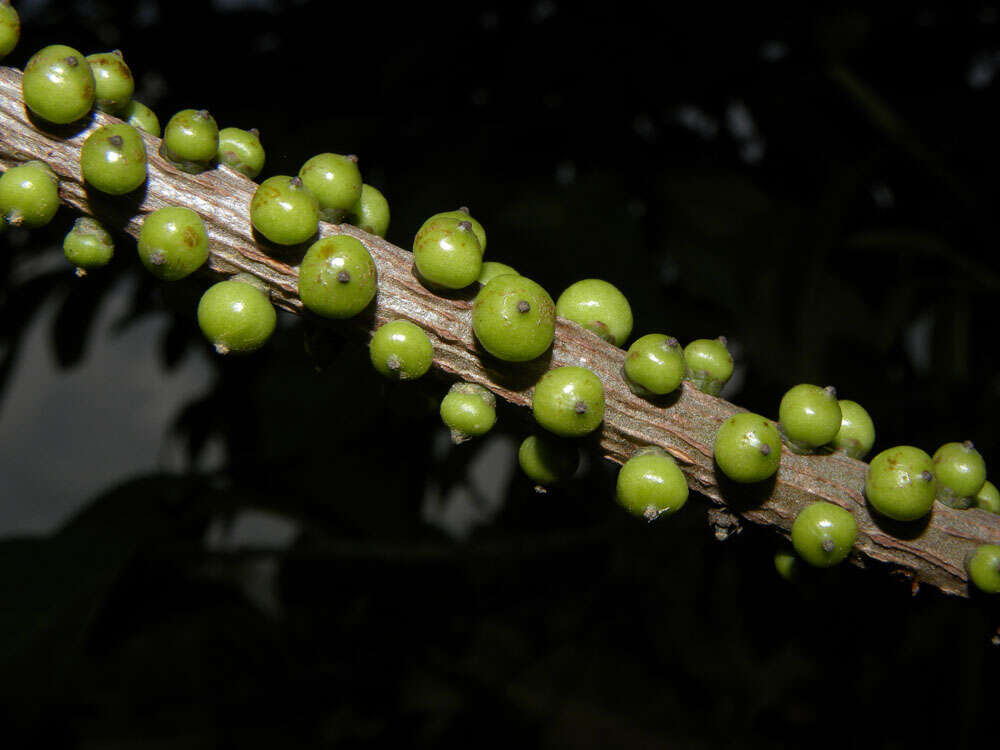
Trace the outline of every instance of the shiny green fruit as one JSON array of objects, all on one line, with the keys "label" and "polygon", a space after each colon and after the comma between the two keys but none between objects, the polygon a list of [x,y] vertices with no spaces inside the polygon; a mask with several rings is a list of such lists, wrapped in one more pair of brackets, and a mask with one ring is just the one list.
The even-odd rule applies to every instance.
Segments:
[{"label": "shiny green fruit", "polygon": [[444,423],[451,431],[452,440],[457,444],[474,437],[486,434],[494,425],[496,418],[494,393],[479,385],[468,383],[455,383],[440,404],[440,415]]},{"label": "shiny green fruit", "polygon": [[933,462],[930,456],[921,449],[910,446],[896,446],[881,452],[871,462],[866,473],[865,492],[868,501],[876,511],[892,519],[900,521],[912,521],[925,516],[931,509],[935,498],[936,484],[933,472]]},{"label": "shiny green fruit", "polygon": [[25,67],[22,83],[24,103],[32,113],[46,121],[56,124],[67,124],[79,120],[91,111],[95,100],[95,80],[89,64],[82,53],[68,46],[55,44],[45,47],[31,57]]},{"label": "shiny green fruit", "polygon": [[462,221],[467,221],[472,225],[472,230],[475,234],[480,247],[481,252],[484,253],[486,248],[486,233],[482,224],[471,215],[468,208],[463,206],[455,210],[442,212],[432,215],[425,223],[425,225],[434,221],[440,218],[453,218]]},{"label": "shiny green fruit", "polygon": [[207,110],[186,109],[175,114],[168,122],[164,130],[161,152],[164,158],[180,170],[191,173],[199,173],[210,168],[217,155],[219,140],[219,131],[216,121]]},{"label": "shiny green fruit", "polygon": [[363,183],[360,197],[350,211],[350,221],[364,231],[384,238],[387,233],[390,221],[390,214],[389,205],[383,194],[377,188]]},{"label": "shiny green fruit", "polygon": [[323,153],[312,157],[302,166],[298,174],[299,178],[318,200],[321,216],[325,221],[340,222],[343,218],[356,204],[361,197],[363,183],[356,156],[331,153]]},{"label": "shiny green fruit", "polygon": [[617,346],[623,346],[631,332],[633,325],[633,316],[631,308],[625,296],[613,285],[600,279],[586,279],[574,283],[561,294],[556,303],[556,311],[557,315],[573,321],[600,336],[607,341]]},{"label": "shiny green fruit", "polygon": [[192,273],[205,263],[208,257],[208,237],[201,217],[194,211],[185,207],[168,206],[159,209],[145,217],[141,228],[137,244],[138,252],[143,265],[154,275],[163,280],[171,281],[180,279]]},{"label": "shiny green fruit", "polygon": [[197,309],[197,319],[202,332],[219,354],[252,352],[263,346],[273,333],[276,323],[276,313],[268,297],[254,285],[237,280],[227,280],[212,285],[202,296]]},{"label": "shiny green fruit", "polygon": [[253,227],[268,240],[280,245],[295,245],[307,241],[316,234],[319,222],[319,206],[317,200],[299,178],[281,175],[268,178],[258,186],[251,201],[250,214]]},{"label": "shiny green fruit", "polygon": [[943,503],[952,507],[964,509],[972,506],[986,479],[986,466],[981,454],[977,451],[970,440],[963,443],[955,442],[944,444],[933,454],[934,473],[937,484],[937,499]]},{"label": "shiny green fruit", "polygon": [[132,98],[125,106],[118,116],[137,129],[159,138],[161,131],[159,120],[155,113],[148,107]]},{"label": "shiny green fruit", "polygon": [[0,221],[13,226],[22,226],[28,228],[36,228],[44,226],[50,222],[58,210],[59,200],[56,181],[51,177],[51,170],[46,171],[37,165],[29,163],[9,169],[0,176]]},{"label": "shiny green fruit", "polygon": [[20,22],[19,17],[15,9],[9,4],[9,0],[3,0],[0,4],[0,61],[13,51],[16,47],[20,38]]},{"label": "shiny green fruit", "polygon": [[96,104],[99,109],[114,114],[120,113],[131,99],[134,92],[135,84],[132,73],[119,50],[93,54],[86,57],[94,76]]},{"label": "shiny green fruit", "polygon": [[244,175],[252,180],[261,172],[265,163],[265,152],[260,142],[259,133],[256,129],[244,130],[233,127],[227,127],[219,131],[217,157],[218,162]]},{"label": "shiny green fruit", "polygon": [[800,557],[811,565],[818,567],[829,567],[838,563],[847,557],[855,542],[857,531],[856,523],[851,513],[838,505],[826,502],[814,502],[799,512],[792,526],[791,537],[794,548]]},{"label": "shiny green fruit", "polygon": [[486,351],[501,360],[513,362],[529,361],[543,354],[552,344],[555,327],[555,306],[550,296],[540,285],[523,276],[503,275],[495,278],[480,289],[472,305],[472,324],[477,339]]},{"label": "shiny green fruit", "polygon": [[673,514],[686,503],[688,496],[688,486],[684,476],[674,459],[664,451],[657,449],[646,449],[638,452],[625,463],[619,472],[616,484],[616,500],[633,515],[642,516],[651,521],[663,515]]},{"label": "shiny green fruit", "polygon": [[662,395],[675,391],[679,386],[684,376],[685,366],[683,351],[675,338],[661,334],[648,334],[639,338],[631,345],[625,358],[624,370],[628,384],[632,390],[643,396]]},{"label": "shiny green fruit", "polygon": [[80,269],[88,270],[104,266],[112,259],[114,251],[114,245],[112,237],[99,222],[89,217],[82,217],[77,219],[71,231],[66,234],[63,243],[64,254],[67,260]]},{"label": "shiny green fruit", "polygon": [[313,312],[324,317],[340,319],[352,317],[366,308],[375,297],[377,286],[377,273],[375,265],[366,247],[356,238],[345,235],[337,235],[320,239],[309,248],[300,266],[298,284],[299,295],[304,305]]},{"label": "shiny green fruit", "polygon": [[871,449],[875,440],[875,430],[873,422],[869,414],[860,404],[852,400],[840,399],[839,404],[841,411],[841,425],[831,444],[832,449],[856,459],[863,459]]},{"label": "shiny green fruit", "polygon": [[986,544],[978,547],[968,560],[966,566],[970,579],[975,586],[985,593],[994,594],[1000,593],[1000,545],[994,544]]},{"label": "shiny green fruit", "polygon": [[423,376],[429,369],[433,361],[433,348],[429,338],[423,329],[407,320],[394,320],[383,325],[376,330],[369,344],[369,353],[372,364],[379,373],[391,379],[402,380],[411,380]]},{"label": "shiny green fruit", "polygon": [[484,286],[496,277],[503,275],[519,275],[515,269],[508,265],[499,262],[489,261],[483,261],[477,282]]},{"label": "shiny green fruit", "polygon": [[546,372],[535,386],[532,401],[532,411],[537,423],[548,431],[563,437],[580,437],[596,430],[603,420],[605,404],[604,388],[600,379],[592,371],[576,366],[563,366]]},{"label": "shiny green fruit", "polygon": [[733,415],[722,424],[717,432],[714,445],[714,458],[720,469],[730,480],[740,483],[760,482],[769,478],[777,471],[780,463],[782,445],[780,435],[774,423],[762,416],[750,413],[738,413]]},{"label": "shiny green fruit", "polygon": [[124,123],[118,123],[99,127],[88,136],[81,150],[81,173],[87,183],[98,190],[111,195],[122,195],[138,188],[145,183],[147,174],[147,158],[144,140],[132,126]]},{"label": "shiny green fruit", "polygon": [[798,453],[808,453],[833,440],[841,427],[842,415],[835,391],[832,387],[823,388],[810,384],[800,384],[791,388],[784,394],[779,407],[779,426],[791,449]]},{"label": "shiny green fruit", "polygon": [[432,285],[449,289],[461,289],[473,283],[478,278],[482,263],[482,254],[471,224],[454,218],[443,218],[425,224],[415,237],[413,247],[414,262],[421,278]]},{"label": "shiny green fruit", "polygon": [[994,484],[989,481],[985,481],[982,487],[975,497],[975,507],[984,510],[1000,515],[1000,492]]},{"label": "shiny green fruit", "polygon": [[734,368],[733,359],[727,348],[727,340],[721,336],[716,339],[700,339],[690,342],[684,350],[686,371],[684,377],[700,390],[714,396],[718,396],[722,388],[732,375]]},{"label": "shiny green fruit", "polygon": [[526,475],[538,485],[545,487],[557,485],[571,479],[579,465],[579,449],[575,444],[544,433],[528,436],[521,444],[518,453],[519,465]]}]

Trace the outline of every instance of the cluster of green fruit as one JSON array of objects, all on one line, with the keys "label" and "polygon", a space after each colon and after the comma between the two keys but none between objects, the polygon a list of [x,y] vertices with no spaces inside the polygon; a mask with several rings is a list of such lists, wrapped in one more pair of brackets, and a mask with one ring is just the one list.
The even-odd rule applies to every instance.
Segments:
[{"label": "cluster of green fruit", "polygon": [[[431,290],[457,290],[480,284],[472,305],[471,325],[479,346],[498,360],[518,363],[537,359],[553,345],[557,315],[574,322],[621,348],[632,333],[633,315],[625,295],[606,281],[591,278],[573,284],[554,302],[544,288],[504,264],[483,260],[487,237],[482,225],[465,208],[433,215],[418,229],[412,246],[416,276]],[[160,126],[154,113],[133,99],[133,76],[118,51],[85,57],[70,47],[54,44],[33,55],[23,75],[23,101],[35,118],[57,125],[77,122],[95,106],[126,121],[96,128],[81,149],[80,175],[90,187],[108,195],[126,195],[144,186],[147,176],[146,140],[137,129],[157,138]],[[796,453],[840,452],[859,459],[869,452],[876,436],[870,415],[856,402],[837,399],[835,390],[802,383],[789,390],[780,402],[778,423],[756,414],[736,413],[718,428],[714,445],[714,459],[723,476],[736,483],[764,483],[778,472],[783,444]],[[377,189],[363,184],[356,157],[325,152],[308,160],[295,176],[273,176],[258,185],[249,207],[250,222],[260,238],[280,246],[299,246],[315,239],[321,221],[351,221],[369,233],[384,236],[389,224],[389,205]],[[881,452],[867,469],[865,495],[875,511],[898,521],[914,521],[929,513],[935,498],[956,508],[981,507],[1000,513],[1000,494],[985,478],[985,464],[970,443],[949,443],[932,457],[906,445]],[[582,366],[561,366],[547,371],[533,387],[532,413],[542,431],[525,439],[518,450],[521,469],[541,487],[571,479],[580,464],[576,439],[594,432],[604,420],[605,397],[602,379]],[[695,340],[682,349],[676,338],[653,332],[637,339],[626,352],[621,378],[636,395],[653,400],[675,392],[684,380],[701,391],[717,396],[734,371],[725,338]],[[336,319],[352,318],[370,305],[378,290],[377,268],[366,246],[355,237],[339,234],[312,241],[299,267],[298,290],[303,306],[319,316]],[[230,128],[220,131],[207,110],[183,110],[169,120],[159,149],[163,158],[182,171],[199,172],[221,163],[253,180],[266,160],[257,132]],[[253,351],[263,345],[274,331],[276,316],[265,286],[243,274],[209,287],[198,305],[200,329],[220,353]],[[191,274],[207,261],[209,240],[202,218],[192,209],[168,205],[147,215],[139,232],[138,251],[145,268],[162,280],[176,280]],[[636,452],[619,471],[615,496],[625,509],[650,520],[676,512],[687,502],[688,485],[674,458],[651,446]],[[58,206],[58,178],[45,163],[32,161],[0,175],[0,231],[8,224],[37,228],[52,220]],[[792,527],[792,543],[800,559],[825,568],[846,559],[856,539],[856,524],[850,511],[821,501],[802,509]],[[434,348],[425,330],[409,320],[393,320],[376,329],[368,347],[373,368],[390,379],[411,380],[423,376],[433,364]],[[494,395],[479,384],[457,383],[441,401],[440,414],[457,443],[489,432],[496,420]],[[114,253],[110,235],[96,220],[83,217],[64,240],[65,256],[81,270],[105,265]],[[1000,545],[982,545],[968,562],[970,577],[984,591],[1000,592]],[[0,58],[14,47],[19,31],[16,14],[5,1],[0,6]],[[783,555],[775,564],[784,573],[795,559]]]}]

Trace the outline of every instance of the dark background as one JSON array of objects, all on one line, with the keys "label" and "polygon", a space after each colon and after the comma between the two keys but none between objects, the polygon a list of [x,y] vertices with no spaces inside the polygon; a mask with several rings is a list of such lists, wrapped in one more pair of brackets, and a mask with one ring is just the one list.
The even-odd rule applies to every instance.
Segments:
[{"label": "dark background", "polygon": [[[625,515],[612,500],[614,469],[595,460],[574,486],[539,497],[515,469],[514,449],[530,425],[522,412],[502,407],[494,435],[453,449],[435,411],[447,384],[436,380],[394,389],[377,379],[357,341],[286,316],[270,345],[252,357],[212,357],[193,319],[205,276],[165,286],[145,277],[125,236],[112,266],[81,281],[61,258],[61,238],[75,217],[63,210],[50,228],[0,239],[0,467],[6,523],[0,543],[0,669],[6,738],[76,747],[635,747],[962,747],[996,728],[999,611],[993,602],[956,600],[910,587],[881,567],[836,570],[789,585],[772,570],[775,535],[753,528],[722,544],[714,540],[698,496],[678,515],[650,526]],[[406,248],[426,215],[466,204],[488,229],[488,258],[508,262],[556,294],[574,280],[598,275],[621,287],[634,306],[637,334],[663,330],[683,340],[727,334],[739,365],[726,397],[772,417],[783,392],[796,382],[830,383],[873,413],[880,449],[903,442],[932,451],[943,441],[973,439],[990,463],[996,452],[1000,401],[995,314],[1000,278],[995,207],[1000,12],[993,6],[735,12],[711,4],[594,6],[550,0],[494,6],[230,2],[20,2],[25,34],[7,64],[19,66],[44,44],[60,42],[91,52],[121,47],[138,80],[137,96],[166,120],[180,108],[207,107],[223,126],[259,127],[269,160],[262,177],[291,173],[320,150],[359,154],[365,180],[384,191],[394,212],[388,238]]]}]

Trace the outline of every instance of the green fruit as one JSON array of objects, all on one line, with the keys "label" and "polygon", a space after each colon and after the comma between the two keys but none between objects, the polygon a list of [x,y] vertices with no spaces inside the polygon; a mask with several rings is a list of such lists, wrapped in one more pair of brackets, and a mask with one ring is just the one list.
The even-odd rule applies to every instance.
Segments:
[{"label": "green fruit", "polygon": [[555,323],[555,306],[550,296],[540,285],[523,276],[506,275],[495,278],[482,287],[472,304],[472,324],[477,340],[490,354],[504,361],[517,362],[528,361],[542,355],[551,345],[554,337]]},{"label": "green fruit", "polygon": [[429,369],[433,360],[433,348],[429,338],[422,328],[406,320],[394,320],[383,325],[375,331],[369,345],[369,353],[372,364],[379,373],[391,379],[410,380],[423,376]]},{"label": "green fruit", "polygon": [[52,168],[46,162],[38,160],[32,160],[27,162],[21,166],[39,169],[58,187],[58,177]]},{"label": "green fruit", "polygon": [[379,190],[368,184],[363,184],[360,197],[350,211],[350,221],[364,231],[385,238],[390,222],[390,214],[389,205],[385,197]]},{"label": "green fruit", "polygon": [[81,150],[81,174],[88,184],[100,191],[112,195],[121,195],[131,192],[145,183],[147,172],[147,158],[144,140],[133,127],[124,122],[100,127],[88,136]]},{"label": "green fruit", "polygon": [[323,153],[312,157],[301,167],[298,175],[306,186],[318,200],[322,218],[327,221],[338,222],[356,205],[362,194],[362,178],[357,164],[358,160],[356,156],[331,153]]},{"label": "green fruit", "polygon": [[48,224],[56,214],[59,204],[59,199],[56,181],[50,177],[51,170],[47,171],[34,164],[28,164],[10,168],[0,176],[0,216],[8,224],[30,228],[37,228]]},{"label": "green fruit", "polygon": [[865,492],[868,501],[876,511],[892,519],[906,522],[918,519],[930,512],[935,498],[936,483],[933,472],[934,466],[931,457],[919,448],[908,446],[896,446],[881,452],[871,462],[866,473]]},{"label": "green fruit", "polygon": [[443,218],[425,224],[415,237],[413,247],[414,262],[421,277],[433,285],[452,289],[461,289],[471,284],[478,278],[482,263],[482,254],[471,224],[454,218]]},{"label": "green fruit", "polygon": [[742,483],[760,482],[769,478],[778,470],[781,456],[781,440],[779,432],[773,422],[759,415],[750,413],[738,413],[733,415],[722,424],[717,432],[714,445],[714,458],[722,472],[732,481]]},{"label": "green fruit", "polygon": [[842,413],[833,387],[822,388],[811,384],[799,384],[788,390],[782,398],[779,408],[779,426],[791,449],[798,453],[807,453],[833,440],[840,428],[842,421]]},{"label": "green fruit", "polygon": [[120,118],[124,120],[134,127],[151,135],[158,138],[161,132],[158,118],[153,110],[132,98],[119,114]]},{"label": "green fruit", "polygon": [[262,347],[272,334],[276,324],[276,313],[268,297],[255,286],[238,280],[227,280],[212,285],[202,296],[197,309],[197,315],[199,326],[205,336],[219,354],[250,352]]},{"label": "green fruit", "polygon": [[219,132],[217,158],[218,162],[242,174],[251,179],[255,178],[262,170],[265,162],[265,153],[259,138],[259,131],[252,129],[248,131],[233,127],[226,127]]},{"label": "green fruit", "polygon": [[528,437],[521,443],[518,453],[519,465],[526,475],[540,486],[552,486],[570,480],[579,466],[579,450],[575,444],[546,434],[537,434]]},{"label": "green fruit", "polygon": [[456,444],[487,433],[493,426],[496,420],[495,405],[495,396],[487,389],[479,385],[467,383],[456,383],[450,389],[442,401],[440,407],[440,415],[444,424],[450,428],[452,439]]},{"label": "green fruit", "polygon": [[985,544],[978,547],[968,560],[966,566],[972,583],[983,592],[993,594],[1000,593],[1000,545],[994,544]]},{"label": "green fruit", "polygon": [[857,531],[856,523],[851,513],[838,505],[826,502],[814,502],[799,512],[792,526],[791,537],[794,548],[800,557],[811,565],[818,567],[829,567],[838,563],[847,557],[855,542]]},{"label": "green fruit", "polygon": [[782,578],[790,582],[794,582],[799,577],[799,558],[793,551],[785,549],[775,552],[773,561],[775,569]]},{"label": "green fruit", "polygon": [[586,279],[574,283],[561,294],[556,303],[556,315],[572,320],[616,346],[622,346],[630,335],[633,325],[633,316],[630,305],[624,295],[614,285],[599,279]]},{"label": "green fruit", "polygon": [[1000,492],[994,484],[986,480],[975,498],[975,507],[981,509],[1000,515]]},{"label": "green fruit", "polygon": [[515,269],[508,265],[502,263],[490,261],[483,261],[477,282],[484,286],[496,277],[503,275],[519,275]]},{"label": "green fruit", "polygon": [[722,388],[732,375],[734,367],[732,357],[728,351],[726,338],[721,336],[716,339],[700,339],[690,342],[684,350],[685,362],[685,379],[691,382],[697,389],[714,396],[718,396]]},{"label": "green fruit", "polygon": [[633,515],[642,516],[651,521],[663,515],[669,515],[680,509],[687,502],[688,490],[686,479],[673,458],[664,451],[657,449],[646,449],[638,452],[625,463],[619,472],[616,485],[616,500]]},{"label": "green fruit", "polygon": [[685,370],[685,363],[682,350],[677,340],[663,334],[648,334],[639,338],[631,345],[625,358],[624,371],[630,388],[641,395],[661,395],[673,392],[680,386]]},{"label": "green fruit", "polygon": [[971,507],[986,480],[986,465],[981,455],[975,448],[970,440],[963,443],[954,442],[943,445],[933,455],[933,470],[937,485],[937,499],[943,503],[952,507],[963,509]]},{"label": "green fruit", "polygon": [[219,130],[215,120],[207,110],[186,109],[175,114],[168,122],[164,131],[161,154],[178,169],[191,173],[199,173],[209,168],[217,155],[219,142]]},{"label": "green fruit", "polygon": [[486,233],[481,223],[471,216],[468,208],[463,206],[456,210],[437,213],[430,217],[425,223],[425,225],[440,218],[453,218],[462,221],[466,221],[470,223],[479,244],[481,253],[484,253],[486,248]]},{"label": "green fruit", "polygon": [[532,401],[533,415],[540,426],[557,435],[564,437],[578,437],[594,431],[603,421],[605,402],[603,383],[592,371],[576,366],[563,366],[546,372],[535,386]]},{"label": "green fruit", "polygon": [[82,217],[77,219],[72,229],[65,237],[63,243],[64,254],[67,260],[75,265],[78,269],[91,269],[104,266],[111,260],[114,250],[113,238],[98,221],[88,217]]},{"label": "green fruit", "polygon": [[208,237],[201,217],[194,211],[185,207],[167,206],[154,211],[144,219],[137,243],[138,252],[143,265],[154,275],[163,280],[171,281],[180,279],[192,273],[205,263],[208,257]]},{"label": "green fruit", "polygon": [[128,104],[134,92],[135,85],[132,73],[123,58],[121,51],[117,50],[111,52],[92,54],[85,58],[90,65],[95,81],[96,104],[99,109],[116,115]]},{"label": "green fruit", "polygon": [[352,317],[366,308],[375,296],[377,284],[377,273],[375,265],[367,249],[358,239],[345,235],[337,235],[321,239],[313,244],[307,251],[299,269],[298,286],[299,295],[304,305],[313,312],[324,317],[341,319]]},{"label": "green fruit", "polygon": [[35,54],[26,64],[22,81],[24,103],[32,113],[46,121],[56,124],[67,124],[80,119],[90,112],[95,100],[95,80],[89,64],[80,52],[70,47],[56,44],[45,47]]},{"label": "green fruit", "polygon": [[844,453],[855,459],[861,459],[868,454],[875,441],[875,431],[873,422],[869,414],[860,404],[852,400],[840,399],[839,403],[841,414],[841,422],[840,427],[831,444],[835,451]]},{"label": "green fruit", "polygon": [[317,200],[299,178],[280,175],[268,178],[258,186],[251,201],[250,214],[253,227],[268,240],[280,245],[295,245],[307,241],[316,234],[319,221],[319,208]]},{"label": "green fruit", "polygon": [[16,47],[20,37],[20,22],[19,17],[15,9],[11,7],[8,0],[3,0],[0,4],[0,61],[13,51]]}]

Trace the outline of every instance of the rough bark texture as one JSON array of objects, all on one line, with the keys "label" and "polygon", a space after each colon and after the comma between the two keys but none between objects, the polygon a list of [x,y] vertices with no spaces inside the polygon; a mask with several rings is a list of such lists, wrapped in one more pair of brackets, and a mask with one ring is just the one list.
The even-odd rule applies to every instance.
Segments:
[{"label": "rough bark texture", "polygon": [[[672,397],[653,402],[633,395],[622,379],[624,352],[573,323],[559,318],[552,351],[529,365],[495,361],[477,346],[470,324],[470,295],[443,297],[424,288],[413,275],[410,253],[350,226],[321,224],[321,235],[351,234],[367,245],[378,268],[379,290],[373,310],[351,323],[370,332],[386,321],[403,317],[425,328],[435,346],[435,367],[449,375],[482,385],[513,404],[530,406],[532,385],[548,367],[579,364],[595,372],[605,384],[607,405],[603,427],[587,440],[588,447],[612,461],[623,463],[637,447],[656,444],[674,455],[693,488],[716,504],[708,516],[720,540],[739,530],[742,520],[765,525],[787,535],[797,512],[809,503],[824,499],[850,510],[858,521],[858,537],[851,560],[861,565],[870,560],[882,561],[917,583],[927,583],[949,594],[968,596],[964,559],[980,543],[1000,543],[1000,517],[978,510],[957,511],[937,504],[929,518],[911,525],[875,521],[862,496],[866,464],[843,456],[798,456],[785,450],[775,479],[757,487],[733,486],[714,467],[712,443],[719,424],[740,408],[685,385]],[[221,276],[247,271],[268,284],[275,305],[299,315],[304,309],[297,295],[297,267],[303,250],[268,247],[251,229],[248,209],[256,184],[226,167],[191,176],[175,169],[158,155],[160,140],[144,134],[149,156],[148,183],[141,195],[111,198],[86,189],[79,176],[79,151],[89,131],[115,119],[98,112],[83,123],[56,131],[41,131],[24,111],[18,70],[0,67],[0,164],[4,169],[31,159],[46,160],[60,177],[60,197],[66,204],[137,236],[144,216],[165,205],[184,205],[202,215],[211,241],[210,270]]]}]

